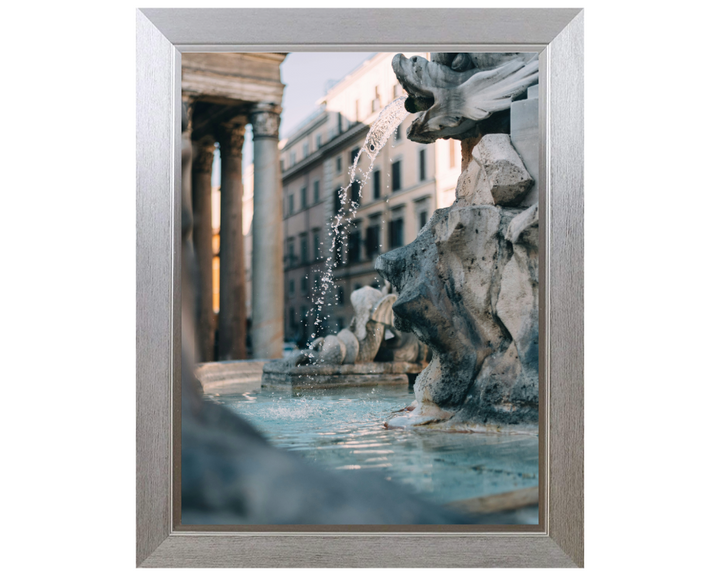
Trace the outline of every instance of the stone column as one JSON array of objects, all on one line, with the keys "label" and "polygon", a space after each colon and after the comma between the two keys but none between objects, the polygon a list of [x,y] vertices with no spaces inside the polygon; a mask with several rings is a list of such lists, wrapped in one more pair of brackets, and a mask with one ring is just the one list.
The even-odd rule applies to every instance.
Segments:
[{"label": "stone column", "polygon": [[258,358],[278,358],[282,356],[284,307],[283,296],[284,285],[282,259],[282,193],[279,162],[278,137],[281,107],[264,103],[256,106],[250,114],[253,128],[254,199],[252,273],[252,335],[253,357]]},{"label": "stone column", "polygon": [[212,246],[211,191],[211,174],[215,148],[215,144],[213,138],[205,138],[193,143],[192,186],[193,226],[193,242],[198,270],[197,305],[198,316],[197,320],[198,362],[213,361],[214,331],[212,268],[213,253]]},{"label": "stone column", "polygon": [[221,157],[220,291],[220,305],[218,334],[219,338],[218,349],[219,360],[243,359],[247,358],[246,347],[246,328],[247,316],[246,312],[244,246],[242,228],[243,191],[242,174],[242,148],[244,139],[246,119],[235,123],[223,125],[219,140]]}]

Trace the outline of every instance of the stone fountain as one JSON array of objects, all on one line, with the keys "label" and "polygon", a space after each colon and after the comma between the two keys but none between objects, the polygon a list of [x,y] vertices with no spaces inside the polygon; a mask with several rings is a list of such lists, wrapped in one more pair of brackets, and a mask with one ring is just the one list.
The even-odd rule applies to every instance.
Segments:
[{"label": "stone fountain", "polygon": [[407,58],[399,54],[392,60],[396,76],[407,92],[406,109],[417,114],[407,133],[410,140],[429,143],[439,138],[457,138],[463,142],[463,171],[457,183],[455,202],[451,207],[437,210],[412,243],[378,257],[375,268],[399,292],[392,306],[395,328],[412,333],[430,348],[433,358],[414,383],[415,403],[388,420],[388,427],[423,425],[444,428],[502,431],[536,430],[538,419],[539,383],[539,272],[538,268],[539,212],[536,194],[528,194],[535,183],[509,136],[509,110],[512,102],[523,97],[538,80],[537,54],[432,54],[430,62],[420,57]]},{"label": "stone fountain", "polygon": [[399,384],[408,386],[427,364],[428,347],[418,340],[414,334],[400,331],[394,324],[392,307],[398,296],[389,292],[390,285],[381,290],[368,286],[357,289],[351,295],[354,316],[348,328],[343,329],[337,334],[315,339],[307,350],[299,350],[286,359],[270,361],[263,366],[262,386],[289,386],[303,388],[323,388],[345,386]]},{"label": "stone fountain", "polygon": [[[419,375],[415,383],[416,403],[389,421],[388,426],[414,425],[499,428],[537,426],[538,411],[538,206],[532,195],[533,178],[507,134],[507,107],[537,81],[532,57],[521,55],[435,54],[430,62],[417,60],[406,74],[402,57],[397,58],[396,73],[410,95],[405,102],[408,111],[420,112],[408,134],[416,142],[451,137],[463,140],[463,169],[453,207],[437,211],[412,244],[379,257],[375,267],[396,288],[397,294],[366,287],[352,294],[355,317],[349,329],[313,342],[311,348],[286,361],[268,362],[262,384],[273,382],[313,384],[307,373],[335,384],[355,384],[366,376]],[[182,469],[182,521],[186,524],[461,524],[469,521],[456,513],[422,501],[378,477],[323,471],[290,452],[271,446],[255,429],[228,409],[202,397],[200,385],[193,373],[194,343],[193,251],[190,244],[189,195],[183,192]],[[384,364],[406,364],[399,372],[370,369]],[[494,525],[509,521],[487,515],[473,520]]]}]

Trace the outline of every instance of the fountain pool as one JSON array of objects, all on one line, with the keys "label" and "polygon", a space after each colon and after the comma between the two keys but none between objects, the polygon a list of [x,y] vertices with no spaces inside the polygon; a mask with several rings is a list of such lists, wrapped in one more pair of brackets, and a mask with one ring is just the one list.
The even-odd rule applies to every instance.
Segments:
[{"label": "fountain pool", "polygon": [[[496,435],[476,433],[453,433],[419,428],[399,429],[385,429],[384,424],[391,412],[405,407],[413,400],[412,389],[402,386],[386,386],[300,391],[284,391],[262,388],[258,385],[257,389],[237,394],[207,394],[206,398],[224,405],[253,424],[274,445],[294,452],[322,467],[345,471],[372,470],[390,481],[400,483],[424,499],[443,504],[538,486],[538,437],[533,435]],[[537,506],[524,509],[517,521],[535,525],[538,520]]]}]

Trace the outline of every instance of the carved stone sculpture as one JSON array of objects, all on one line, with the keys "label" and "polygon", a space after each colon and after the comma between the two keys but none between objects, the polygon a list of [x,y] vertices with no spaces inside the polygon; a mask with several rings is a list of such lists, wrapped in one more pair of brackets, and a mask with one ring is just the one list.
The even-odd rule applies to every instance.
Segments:
[{"label": "carved stone sculpture", "polygon": [[343,329],[337,334],[315,339],[306,350],[298,350],[287,358],[268,362],[263,368],[263,386],[286,386],[310,388],[321,388],[341,386],[380,385],[388,384],[408,386],[427,364],[430,349],[413,334],[404,332],[395,327],[392,307],[398,297],[395,293],[388,293],[391,285],[387,284],[382,291],[369,286],[354,291],[350,298],[355,314],[348,328]]},{"label": "carved stone sculpture", "polygon": [[468,165],[459,178],[456,190],[456,205],[461,206],[491,204],[505,206],[519,206],[533,183],[533,179],[525,167],[522,160],[513,146],[509,136],[505,134],[486,134],[472,151]]},{"label": "carved stone sculpture", "polygon": [[482,133],[502,131],[493,120],[492,115],[508,110],[512,101],[524,93],[530,85],[537,84],[539,67],[537,53],[443,53],[432,55],[430,61],[418,56],[407,58],[400,53],[395,56],[392,63],[394,71],[399,81],[408,94],[405,104],[407,110],[412,113],[421,112],[408,129],[408,138],[417,142],[430,143],[439,138],[450,138],[463,139],[475,137]]},{"label": "carved stone sculpture", "polygon": [[449,208],[437,210],[415,241],[408,245],[380,256],[376,262],[377,271],[397,289],[398,297],[393,306],[396,328],[413,333],[432,350],[432,361],[418,377],[414,386],[416,401],[410,409],[388,422],[391,427],[448,420],[447,425],[477,425],[482,426],[535,425],[538,416],[538,205],[517,209],[532,181],[508,139],[503,135],[490,134],[483,137],[473,153],[477,174],[459,178],[456,202]]},{"label": "carved stone sculpture", "polygon": [[391,361],[399,361],[416,362],[421,353],[420,346],[411,334],[403,334],[394,328],[392,307],[397,298],[397,294],[391,294],[368,286],[353,291],[350,298],[355,313],[349,327],[340,331],[337,335],[332,335],[315,339],[307,350],[298,351],[289,361],[294,365],[319,364],[361,364],[374,361],[389,332],[394,338],[399,338],[390,348],[394,352],[385,355]]}]

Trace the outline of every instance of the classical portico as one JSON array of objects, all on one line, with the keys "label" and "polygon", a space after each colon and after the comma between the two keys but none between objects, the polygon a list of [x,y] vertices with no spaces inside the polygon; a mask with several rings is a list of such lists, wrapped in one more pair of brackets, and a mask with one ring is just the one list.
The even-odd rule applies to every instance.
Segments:
[{"label": "classical portico", "polygon": [[[194,156],[192,170],[193,239],[198,267],[198,337],[199,362],[213,361],[216,348],[218,361],[248,358],[246,343],[249,312],[252,324],[251,336],[252,356],[256,358],[276,358],[282,355],[283,330],[282,205],[278,143],[278,135],[283,89],[278,68],[286,54],[184,53],[182,65],[182,94],[189,111],[191,136]],[[245,251],[242,227],[243,207],[243,146],[247,123],[252,125],[253,142],[254,188],[252,240],[252,305],[250,311],[246,309]],[[216,145],[219,145],[221,174],[220,209],[220,304],[216,322],[212,304],[213,274],[213,258],[211,208],[212,168]]]}]

